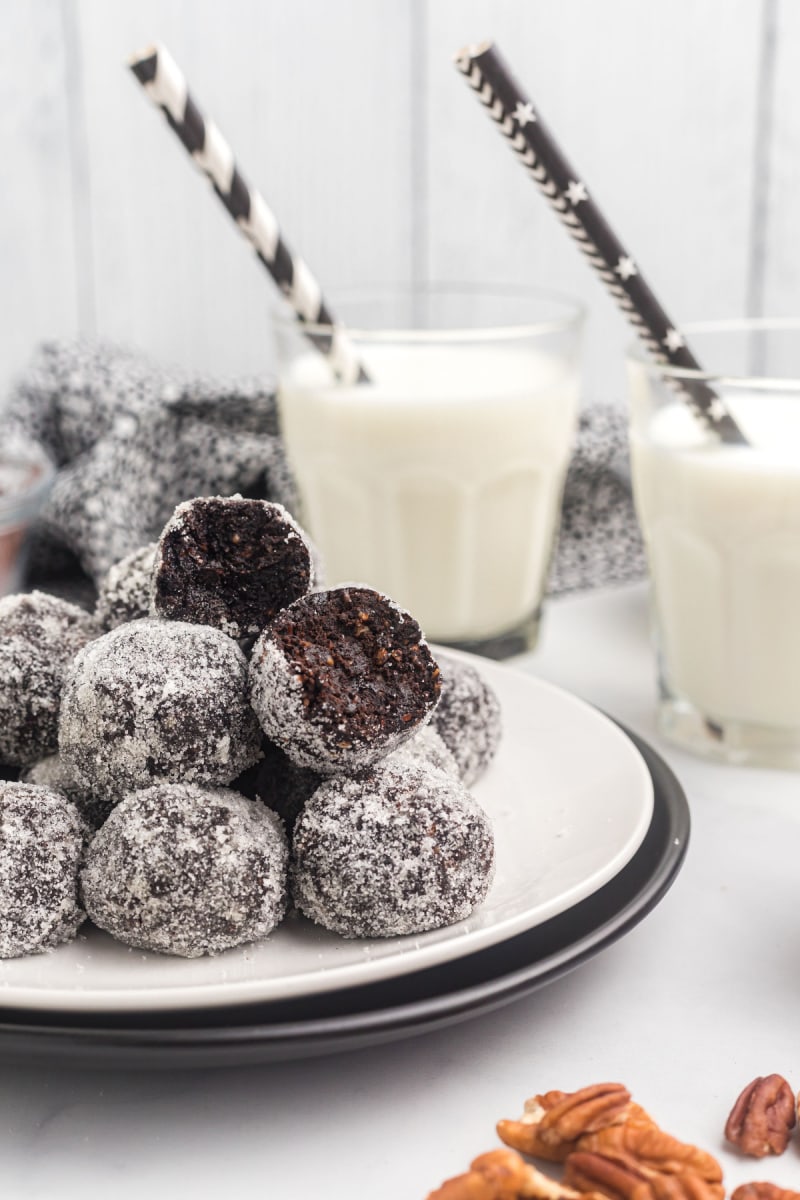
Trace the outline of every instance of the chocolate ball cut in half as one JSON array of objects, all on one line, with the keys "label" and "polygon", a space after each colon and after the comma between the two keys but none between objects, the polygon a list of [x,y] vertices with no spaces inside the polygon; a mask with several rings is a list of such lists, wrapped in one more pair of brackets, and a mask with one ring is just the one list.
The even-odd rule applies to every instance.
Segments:
[{"label": "chocolate ball cut in half", "polygon": [[178,506],[162,532],[158,543],[152,581],[153,612],[164,618],[214,626],[237,640],[256,635],[286,606],[309,591],[312,577],[312,550],[301,528],[280,504],[237,496],[192,499]]},{"label": "chocolate ball cut in half", "polygon": [[282,611],[256,642],[250,660],[250,700],[267,736],[297,764],[327,775],[362,770],[406,742],[428,718],[439,698],[439,669],[415,619],[382,594],[364,587],[345,587],[309,594]]}]

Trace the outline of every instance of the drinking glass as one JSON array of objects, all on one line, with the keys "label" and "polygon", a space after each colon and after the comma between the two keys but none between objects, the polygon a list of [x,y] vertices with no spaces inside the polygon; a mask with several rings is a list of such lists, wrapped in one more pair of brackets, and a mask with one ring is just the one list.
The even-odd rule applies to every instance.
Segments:
[{"label": "drinking glass", "polygon": [[[383,591],[413,614],[431,639],[501,657],[535,644],[544,587],[557,528],[578,403],[581,307],[570,298],[528,289],[448,285],[414,289],[387,288],[332,298],[370,381],[343,387],[333,378],[328,363],[290,317],[279,321],[280,415],[289,460],[299,488],[302,519],[320,549],[329,583],[362,582]],[[302,327],[313,336],[330,336],[331,327]]]}]

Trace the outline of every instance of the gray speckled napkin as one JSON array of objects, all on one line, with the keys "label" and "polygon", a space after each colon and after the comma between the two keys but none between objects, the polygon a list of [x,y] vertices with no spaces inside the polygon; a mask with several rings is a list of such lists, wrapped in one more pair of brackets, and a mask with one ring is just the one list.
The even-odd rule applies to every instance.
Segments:
[{"label": "gray speckled napkin", "polygon": [[[267,381],[212,381],[159,367],[140,354],[101,342],[53,342],[42,345],[10,396],[0,419],[0,430],[21,429],[40,440],[60,470],[42,517],[38,535],[38,562],[57,572],[66,568],[65,549],[96,582],[116,560],[157,536],[177,503],[194,495],[239,493],[278,500],[292,510],[296,499],[279,434],[275,398]],[[631,502],[626,419],[620,408],[593,405],[581,415],[564,495],[562,526],[549,581],[549,592],[558,594],[642,578],[645,572],[642,545]]]},{"label": "gray speckled napkin", "polygon": [[560,533],[548,584],[549,594],[558,594],[634,581],[646,577],[646,566],[643,545],[632,502],[628,442],[627,415],[620,406],[594,405],[584,410],[579,419],[574,448],[565,484]]},{"label": "gray speckled napkin", "polygon": [[55,484],[40,518],[37,560],[57,564],[62,550],[72,552],[88,576],[97,582],[114,562],[157,536],[178,502],[195,495],[236,493],[273,499],[293,508],[295,495],[278,430],[274,392],[259,381],[216,382],[162,369],[142,356],[100,342],[44,344],[13,391],[1,417],[4,428],[24,428],[40,440],[59,468]]}]

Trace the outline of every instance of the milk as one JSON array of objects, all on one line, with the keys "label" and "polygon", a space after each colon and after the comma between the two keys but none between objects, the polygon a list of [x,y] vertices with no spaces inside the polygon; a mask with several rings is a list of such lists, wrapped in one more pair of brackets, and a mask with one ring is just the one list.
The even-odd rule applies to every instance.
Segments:
[{"label": "milk", "polygon": [[713,723],[739,722],[781,730],[800,730],[800,397],[767,390],[756,394],[726,397],[726,403],[751,445],[724,445],[702,430],[685,405],[676,400],[636,426],[631,438],[635,497],[648,552],[665,682],[671,694],[687,701]]},{"label": "milk", "polygon": [[538,610],[558,519],[577,406],[577,377],[565,360],[510,343],[396,343],[358,347],[372,383],[343,388],[333,384],[322,357],[312,351],[293,362],[281,381],[280,411],[287,452],[301,492],[303,520],[322,551],[329,583],[359,581],[381,589],[414,614],[429,637],[443,641],[478,641],[513,629]]}]

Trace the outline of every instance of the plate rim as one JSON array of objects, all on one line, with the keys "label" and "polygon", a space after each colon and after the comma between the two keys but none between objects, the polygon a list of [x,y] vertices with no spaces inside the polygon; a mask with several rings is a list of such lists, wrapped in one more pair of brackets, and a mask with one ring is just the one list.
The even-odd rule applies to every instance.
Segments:
[{"label": "plate rim", "polygon": [[[106,1025],[32,1024],[17,1020],[0,1007],[0,1056],[54,1055],[75,1059],[88,1055],[93,1066],[108,1067],[135,1062],[142,1067],[184,1068],[253,1065],[357,1049],[427,1032],[500,1008],[567,974],[629,932],[657,906],[675,882],[686,856],[691,834],[691,815],[684,789],[672,770],[649,744],[620,725],[641,751],[653,779],[656,802],[648,836],[661,815],[667,823],[654,866],[636,883],[634,892],[604,918],[554,952],[475,984],[395,1006],[310,1020],[247,1023],[246,1019],[275,1005],[240,1006],[230,1009],[230,1022],[220,1026],[163,1028],[147,1026],[115,1028]],[[637,856],[644,853],[644,843],[620,875],[634,870]],[[513,941],[536,935],[535,929]],[[76,1014],[68,1013],[58,1014],[67,1021]],[[613,889],[619,877],[604,886]],[[471,956],[479,960],[487,951]],[[142,1013],[152,1019],[160,1014]],[[83,1014],[95,1018],[103,1014]]]},{"label": "plate rim", "polygon": [[[466,938],[457,932],[461,921],[452,927],[452,935],[424,944],[393,950],[378,958],[344,964],[316,974],[306,973],[278,977],[263,975],[250,979],[201,981],[195,984],[169,984],[159,987],[135,986],[94,990],[1,983],[6,1007],[44,1013],[68,1011],[78,1014],[127,1013],[169,1011],[215,1012],[235,1005],[290,1002],[399,978],[446,963],[454,963],[534,929],[591,896],[613,879],[635,855],[646,835],[652,817],[654,800],[652,780],[640,748],[615,721],[576,694],[515,665],[483,659],[467,652],[442,647],[442,653],[460,659],[491,676],[495,671],[541,693],[556,695],[560,703],[589,717],[629,759],[645,789],[640,810],[621,848],[587,876],[575,882],[547,902],[536,905],[533,920],[530,907],[487,926],[469,931]],[[402,941],[414,941],[412,935]]]}]

